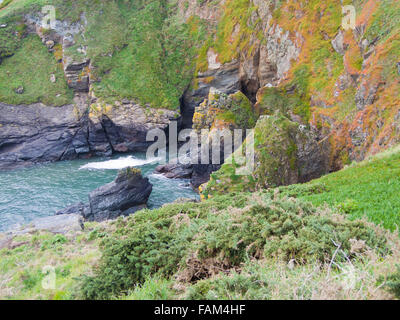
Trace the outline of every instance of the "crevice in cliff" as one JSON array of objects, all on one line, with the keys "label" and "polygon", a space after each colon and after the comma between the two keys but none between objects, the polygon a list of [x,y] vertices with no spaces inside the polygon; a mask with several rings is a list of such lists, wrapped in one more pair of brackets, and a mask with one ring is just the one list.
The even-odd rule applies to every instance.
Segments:
[{"label": "crevice in cliff", "polygon": [[189,88],[185,90],[185,91],[179,100],[180,104],[181,124],[182,129],[192,128],[193,122],[194,109],[192,109],[185,103],[185,99],[184,98],[189,89]]}]

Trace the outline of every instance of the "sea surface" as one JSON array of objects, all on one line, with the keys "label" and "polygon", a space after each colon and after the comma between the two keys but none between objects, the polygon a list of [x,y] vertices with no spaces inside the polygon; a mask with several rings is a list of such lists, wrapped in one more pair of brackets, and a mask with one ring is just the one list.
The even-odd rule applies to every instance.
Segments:
[{"label": "sea surface", "polygon": [[65,161],[45,164],[39,164],[32,167],[0,172],[0,231],[5,231],[16,225],[22,225],[28,223],[36,218],[54,215],[56,211],[78,202],[88,203],[88,194],[95,189],[114,180],[119,169],[125,168],[130,166],[140,168],[144,176],[148,177],[153,186],[153,190],[148,203],[149,208],[157,208],[166,203],[170,203],[179,198],[185,198],[198,199],[198,195],[190,188],[188,180],[172,180],[160,175],[154,174],[154,169],[158,164],[157,159],[146,159],[144,154],[117,155],[112,158],[100,158],[84,160]]}]

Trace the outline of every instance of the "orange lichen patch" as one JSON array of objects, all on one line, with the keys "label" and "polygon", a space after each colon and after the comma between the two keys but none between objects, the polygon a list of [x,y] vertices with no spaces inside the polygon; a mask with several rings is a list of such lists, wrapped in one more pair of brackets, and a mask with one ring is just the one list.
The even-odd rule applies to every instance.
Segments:
[{"label": "orange lichen patch", "polygon": [[334,121],[336,112],[337,112],[338,108],[336,105],[335,107],[327,108],[313,108],[314,113],[316,113],[320,115],[321,116],[327,117],[328,118],[333,120],[331,121]]},{"label": "orange lichen patch", "polygon": [[233,121],[230,121],[223,119],[216,118],[213,123],[211,127],[211,130],[218,130],[229,129],[234,125]]},{"label": "orange lichen patch", "polygon": [[[306,65],[310,66],[312,75],[310,79],[310,95],[318,96],[319,99],[330,100],[329,103],[333,103],[333,95],[335,88],[336,78],[342,73],[343,67],[343,60],[341,56],[335,52],[331,44],[331,39],[334,38],[341,24],[341,5],[340,1],[335,1],[323,2],[314,0],[306,3],[299,1],[290,0],[280,6],[282,7],[273,15],[272,25],[276,24],[285,30],[289,30],[297,46],[302,49],[297,62],[292,67],[291,72],[288,73],[288,81],[294,78],[293,70],[301,66]],[[302,12],[302,15],[296,15],[296,12]]]},{"label": "orange lichen patch", "polygon": [[348,49],[345,54],[344,59],[344,65],[347,72],[352,75],[358,75],[361,71],[362,67],[363,59],[360,49],[351,31],[349,31],[345,33],[345,38],[344,42],[348,47]]},{"label": "orange lichen patch", "polygon": [[356,21],[356,25],[359,26],[363,25],[365,26],[369,23],[370,23],[372,15],[373,15],[379,6],[379,1],[375,0],[369,0],[363,7],[361,13],[357,16]]},{"label": "orange lichen patch", "polygon": [[343,122],[339,127],[333,130],[329,138],[330,143],[331,147],[330,162],[330,166],[335,170],[342,169],[344,165],[343,160],[343,154],[348,154],[348,152],[352,147],[352,142],[349,133],[349,125],[347,122]]},{"label": "orange lichen patch", "polygon": [[[379,98],[374,105],[375,109],[380,110],[382,115],[374,119],[376,123],[379,121],[380,126],[378,134],[376,138],[373,142],[371,148],[371,153],[375,154],[380,151],[384,148],[392,145],[399,142],[400,136],[396,135],[395,133],[396,119],[400,129],[399,117],[400,113],[400,82],[393,82],[391,85],[384,89]],[[397,95],[393,94],[397,92]]]}]

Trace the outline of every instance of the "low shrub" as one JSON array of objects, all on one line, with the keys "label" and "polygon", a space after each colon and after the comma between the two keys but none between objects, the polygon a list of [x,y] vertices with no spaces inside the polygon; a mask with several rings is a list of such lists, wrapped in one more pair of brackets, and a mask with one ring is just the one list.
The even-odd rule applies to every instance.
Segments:
[{"label": "low shrub", "polygon": [[[327,211],[316,209],[307,202],[294,199],[273,199],[269,193],[256,193],[254,194],[240,194],[214,198],[199,204],[179,204],[167,206],[157,210],[145,210],[126,220],[125,225],[120,227],[113,236],[104,239],[102,260],[94,275],[83,279],[81,287],[81,297],[88,299],[103,299],[128,293],[130,289],[143,283],[150,276],[157,275],[169,280],[173,275],[178,282],[191,283],[210,278],[222,272],[240,271],[241,265],[249,259],[275,259],[288,262],[293,261],[300,265],[316,261],[329,262],[339,248],[344,254],[335,258],[352,260],[359,253],[371,248],[383,255],[388,253],[385,237],[377,234],[363,222],[346,220],[343,216],[333,214]],[[355,241],[364,244],[355,251],[352,245]],[[230,207],[228,199],[235,199]]]},{"label": "low shrub", "polygon": [[378,281],[379,283],[383,283],[381,282],[385,281],[384,288],[388,290],[389,292],[393,294],[399,299],[400,299],[400,266],[397,266],[397,272],[390,275],[386,278],[386,282],[382,276]]}]

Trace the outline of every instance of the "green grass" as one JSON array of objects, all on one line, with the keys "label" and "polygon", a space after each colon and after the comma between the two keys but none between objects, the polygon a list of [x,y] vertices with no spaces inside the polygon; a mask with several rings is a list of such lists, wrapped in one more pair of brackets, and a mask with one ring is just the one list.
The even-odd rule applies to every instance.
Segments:
[{"label": "green grass", "polygon": [[[311,202],[316,206],[328,205],[337,208],[345,213],[352,219],[367,217],[368,219],[376,224],[382,224],[386,229],[394,230],[400,226],[400,148],[398,147],[357,164],[351,166],[338,172],[330,174],[306,184],[280,188],[283,193],[298,197]],[[309,189],[318,191],[310,194]]]},{"label": "green grass", "polygon": [[[102,43],[102,47],[96,50],[103,53],[105,48],[102,39],[113,39],[119,34],[125,35],[125,39],[115,39],[114,43],[108,44],[108,51],[112,53],[112,45],[116,48],[111,56],[100,55],[93,50],[94,46],[89,45],[89,55],[93,56],[94,77],[100,80],[94,87],[96,95],[105,99],[131,98],[143,104],[149,104],[153,107],[159,107],[173,109],[179,109],[179,100],[183,92],[190,82],[193,72],[193,60],[196,50],[194,45],[191,41],[188,26],[178,19],[175,13],[175,7],[169,5],[168,1],[162,1],[145,1],[141,9],[138,4],[125,4],[118,2],[119,8],[114,8],[114,15],[109,14],[109,20],[110,28],[103,28],[101,23],[98,27],[94,21],[87,31],[96,43]],[[112,30],[118,26],[124,30],[116,32]],[[103,21],[98,17],[93,17],[88,20]]]},{"label": "green grass", "polygon": [[[29,104],[39,102],[49,105],[60,106],[66,104],[71,103],[73,95],[72,91],[68,88],[61,65],[57,63],[54,57],[41,42],[38,36],[29,36],[22,40],[20,48],[16,50],[15,54],[9,58],[4,59],[0,66],[0,101],[6,103],[18,105],[19,104]],[[24,88],[23,94],[17,94],[14,90],[21,86]],[[52,73],[57,78],[54,84],[50,80]]]},{"label": "green grass", "polygon": [[[143,105],[149,105],[155,108],[180,109],[180,98],[192,79],[197,45],[201,46],[201,32],[191,32],[190,28],[177,14],[176,2],[167,0],[158,1],[146,0],[131,1],[119,0],[74,1],[52,0],[21,0],[12,2],[0,12],[0,20],[9,23],[7,35],[0,35],[0,56],[8,56],[16,51],[18,44],[18,39],[11,39],[10,35],[20,21],[23,13],[39,11],[43,5],[50,4],[55,6],[58,20],[79,21],[81,12],[85,12],[87,23],[84,33],[75,35],[76,44],[66,50],[66,55],[81,60],[85,56],[76,50],[83,46],[87,48],[87,58],[91,58],[91,78],[95,81],[93,88],[95,95],[109,103],[126,98],[134,100]],[[14,100],[27,103],[32,102],[33,98],[27,95]],[[21,68],[30,68],[29,62],[20,59]],[[44,90],[51,92],[44,81]],[[28,76],[24,82],[31,80]],[[28,53],[24,47],[23,52]],[[4,75],[1,69],[0,74]]]},{"label": "green grass", "polygon": [[[101,236],[94,237],[93,233],[101,234],[106,228],[110,229],[110,225],[105,227],[101,225],[87,223],[85,231],[73,233],[66,235],[55,235],[44,232],[39,232],[32,234],[21,235],[13,239],[13,244],[19,243],[22,244],[14,249],[4,249],[0,250],[0,299],[43,299],[66,300],[73,299],[77,283],[76,279],[82,275],[90,273],[92,266],[96,263],[100,256],[98,245],[101,240]],[[48,267],[54,268],[55,276],[55,288],[51,288],[47,289],[43,288],[42,283],[48,275],[46,272]]]}]

